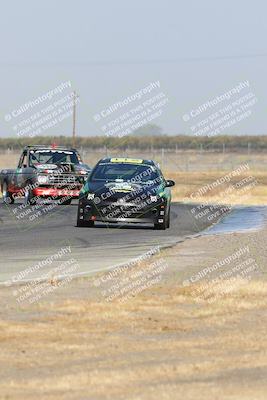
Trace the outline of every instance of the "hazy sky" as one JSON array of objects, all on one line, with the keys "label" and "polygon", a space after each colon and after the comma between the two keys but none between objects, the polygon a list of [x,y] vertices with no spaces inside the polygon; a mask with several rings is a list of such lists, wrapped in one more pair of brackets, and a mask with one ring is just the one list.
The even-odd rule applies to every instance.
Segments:
[{"label": "hazy sky", "polygon": [[[233,96],[235,100],[242,95],[252,91],[257,101],[251,108],[251,114],[224,132],[239,134],[266,134],[266,81],[267,51],[266,47],[267,27],[266,21],[267,3],[263,0],[216,0],[134,0],[103,0],[98,2],[89,0],[14,0],[9,2],[0,0],[1,8],[0,38],[1,42],[1,97],[0,136],[16,136],[14,125],[50,104],[45,102],[19,117],[13,117],[10,122],[4,118],[29,101],[68,81],[79,95],[80,102],[77,106],[77,134],[82,135],[102,134],[102,121],[96,122],[93,117],[109,107],[146,87],[152,82],[160,81],[160,90],[154,89],[145,99],[162,91],[169,101],[162,109],[162,114],[152,122],[161,126],[166,133],[190,133],[191,122],[182,120],[184,115],[188,115],[202,104],[227,92],[242,82],[249,81],[249,87],[240,94]],[[70,116],[51,128],[47,128],[45,134],[72,134],[72,121]],[[140,104],[139,100],[113,114],[114,118]],[[221,102],[219,107],[228,105],[230,100]],[[70,91],[66,90],[57,99]],[[205,115],[215,111],[216,107]]]}]

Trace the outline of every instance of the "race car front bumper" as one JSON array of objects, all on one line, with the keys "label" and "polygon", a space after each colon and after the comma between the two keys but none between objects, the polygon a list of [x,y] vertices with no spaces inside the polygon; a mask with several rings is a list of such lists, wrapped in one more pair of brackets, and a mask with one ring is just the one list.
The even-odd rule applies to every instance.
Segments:
[{"label": "race car front bumper", "polygon": [[96,221],[108,223],[151,223],[153,224],[158,223],[162,223],[165,217],[166,209],[166,203],[164,202],[157,204],[152,204],[144,208],[136,210],[136,204],[132,203],[121,205],[114,203],[112,205],[108,202],[101,202],[101,204],[96,205],[92,202],[87,202],[80,199],[78,209],[78,219],[82,221]]},{"label": "race car front bumper", "polygon": [[69,196],[73,198],[79,198],[80,188],[74,189],[68,189],[52,187],[39,187],[34,189],[33,190],[33,195],[37,197],[55,197],[53,198],[60,197]]}]

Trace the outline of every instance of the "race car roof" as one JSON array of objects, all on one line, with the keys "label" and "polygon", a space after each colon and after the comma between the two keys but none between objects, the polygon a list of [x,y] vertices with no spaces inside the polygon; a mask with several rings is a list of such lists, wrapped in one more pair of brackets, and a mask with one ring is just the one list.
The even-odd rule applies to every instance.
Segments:
[{"label": "race car roof", "polygon": [[24,150],[60,150],[64,151],[64,150],[68,151],[72,151],[77,152],[77,150],[76,149],[65,146],[61,146],[45,145],[28,145],[24,147]]},{"label": "race car roof", "polygon": [[105,158],[100,160],[101,163],[119,163],[136,164],[155,165],[155,163],[153,160],[149,160],[133,158],[129,158],[117,157],[119,158],[113,157],[115,158],[109,157],[111,158]]}]

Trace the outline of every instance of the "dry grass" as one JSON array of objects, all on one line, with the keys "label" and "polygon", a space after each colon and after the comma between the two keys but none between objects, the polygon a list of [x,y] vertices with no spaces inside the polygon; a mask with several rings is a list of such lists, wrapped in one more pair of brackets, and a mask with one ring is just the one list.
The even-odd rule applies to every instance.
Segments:
[{"label": "dry grass", "polygon": [[[211,171],[209,172],[177,172],[167,171],[167,176],[175,181],[176,185],[172,190],[172,196],[174,201],[181,201],[217,204],[228,204],[233,205],[237,204],[250,205],[265,205],[267,200],[267,172],[263,171],[256,171],[251,173],[243,174],[232,179],[230,183],[221,184],[215,189],[209,190],[196,200],[196,192],[206,185],[211,184],[225,175],[225,173]],[[250,176],[252,176],[256,183],[253,187],[249,187],[249,183],[243,185],[244,190],[236,189],[227,195],[227,191],[230,186],[235,184]]]},{"label": "dry grass", "polygon": [[[0,362],[6,367],[1,373],[0,389],[1,397],[10,399],[21,398],[34,399],[38,398],[61,399],[176,399],[238,399],[243,400],[264,399],[267,387],[266,381],[267,343],[266,329],[267,287],[266,283],[254,282],[234,291],[225,298],[210,305],[201,306],[194,301],[191,288],[158,288],[137,297],[125,304],[98,302],[90,302],[81,299],[65,301],[55,305],[47,303],[39,306],[36,311],[41,312],[42,317],[32,316],[23,321],[0,321],[0,340],[2,347]],[[40,398],[40,392],[47,395]]]}]

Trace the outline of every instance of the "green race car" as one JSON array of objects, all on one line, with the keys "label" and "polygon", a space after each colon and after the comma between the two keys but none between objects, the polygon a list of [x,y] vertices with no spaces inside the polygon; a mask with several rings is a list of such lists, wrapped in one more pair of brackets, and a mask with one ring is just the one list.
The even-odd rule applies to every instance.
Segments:
[{"label": "green race car", "polygon": [[92,227],[96,221],[108,223],[148,223],[153,224],[154,228],[164,230],[170,226],[170,214],[171,192],[170,187],[174,186],[175,182],[171,180],[165,180],[157,163],[151,160],[124,158],[104,158],[99,161],[93,169],[88,178],[80,193],[77,220],[77,227]]}]

